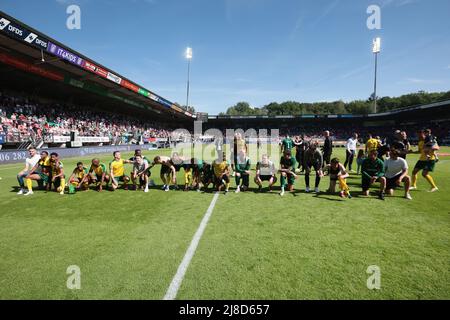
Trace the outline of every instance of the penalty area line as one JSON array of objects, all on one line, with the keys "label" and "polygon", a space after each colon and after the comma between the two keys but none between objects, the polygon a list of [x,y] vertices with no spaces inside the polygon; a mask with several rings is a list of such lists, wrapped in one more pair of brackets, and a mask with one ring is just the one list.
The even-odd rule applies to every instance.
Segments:
[{"label": "penalty area line", "polygon": [[194,255],[198,246],[200,240],[211,216],[216,203],[219,196],[219,192],[216,192],[196,232],[194,235],[182,261],[179,266],[175,275],[163,299],[164,300],[174,300],[176,297],[179,289],[181,285],[187,270]]}]

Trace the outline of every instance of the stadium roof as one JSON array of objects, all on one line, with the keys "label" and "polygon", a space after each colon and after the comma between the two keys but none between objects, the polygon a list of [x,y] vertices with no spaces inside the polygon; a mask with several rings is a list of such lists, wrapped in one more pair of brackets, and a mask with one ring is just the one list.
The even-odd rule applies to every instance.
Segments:
[{"label": "stadium roof", "polygon": [[93,93],[118,100],[140,110],[146,110],[160,114],[168,114],[184,120],[196,118],[196,116],[188,112],[166,99],[128,79],[110,69],[23,23],[1,11],[0,12],[0,62],[19,70],[74,87],[84,89]]}]

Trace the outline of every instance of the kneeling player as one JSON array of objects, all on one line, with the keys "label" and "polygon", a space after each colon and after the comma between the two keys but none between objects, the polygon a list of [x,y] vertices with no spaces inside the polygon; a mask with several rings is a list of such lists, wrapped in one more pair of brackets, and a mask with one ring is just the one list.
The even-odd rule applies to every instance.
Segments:
[{"label": "kneeling player", "polygon": [[381,183],[380,184],[379,200],[385,200],[385,193],[386,179],[384,176],[384,162],[378,158],[378,154],[377,150],[371,150],[369,153],[369,157],[364,160],[362,164],[361,172],[362,176],[362,189],[365,196],[368,196],[370,187],[373,183],[377,182]]},{"label": "kneeling player", "polygon": [[[129,158],[129,161],[133,162],[131,163],[136,163],[136,160],[139,155],[144,161],[145,162],[147,162],[147,167],[150,163],[150,160],[146,158],[146,157],[142,155],[142,150],[140,149],[136,149],[133,157]],[[131,180],[133,184],[133,186],[136,190],[136,179],[139,178],[135,175],[134,171],[134,167],[133,170],[131,172]],[[147,177],[149,178],[151,176],[151,172],[149,169],[148,172],[146,172]]]},{"label": "kneeling player", "polygon": [[406,161],[399,156],[399,151],[391,147],[390,153],[390,157],[384,161],[384,166],[386,181],[386,189],[388,193],[392,196],[396,188],[400,186],[403,181],[404,184],[405,198],[409,200],[413,200],[409,192],[411,183],[411,179],[408,175],[408,165]]},{"label": "kneeling player", "polygon": [[[242,150],[238,153],[237,159],[237,163],[235,165],[235,177],[236,185],[237,187],[235,192],[238,193],[242,190],[244,191],[248,190],[249,186],[250,169],[251,165],[250,158],[246,156],[245,152],[246,151]],[[241,180],[242,182],[242,187],[241,184]]]},{"label": "kneeling player", "polygon": [[51,169],[51,181],[49,187],[50,190],[52,185],[53,185],[57,192],[58,192],[62,195],[64,194],[65,186],[66,182],[65,181],[64,167],[62,162],[60,161],[59,156],[57,153],[51,153],[50,157],[51,157],[50,163]]},{"label": "kneeling player", "polygon": [[167,192],[170,190],[169,186],[171,181],[175,186],[177,182],[176,179],[176,170],[171,158],[166,156],[156,156],[154,159],[153,163],[151,164],[149,169],[150,169],[156,165],[159,164],[161,165],[160,176],[161,179],[164,185],[163,185],[162,189]]},{"label": "kneeling player", "polygon": [[212,165],[214,173],[214,183],[216,187],[219,192],[225,187],[225,194],[227,194],[229,190],[230,180],[229,176],[230,174],[230,168],[229,164],[226,159],[226,154],[224,153],[221,155],[219,155],[218,159],[215,160]]},{"label": "kneeling player", "polygon": [[280,196],[284,196],[286,185],[291,193],[294,189],[294,185],[295,181],[298,177],[295,173],[295,167],[296,163],[295,159],[291,156],[291,151],[285,150],[283,155],[280,160],[280,169],[279,171],[281,175],[280,181],[281,183],[281,189]]},{"label": "kneeling player", "polygon": [[119,186],[119,183],[122,182],[125,190],[128,190],[128,183],[130,182],[130,178],[125,175],[124,163],[132,163],[132,161],[122,159],[121,156],[121,152],[117,151],[113,153],[114,158],[112,162],[110,164],[110,177],[111,181],[112,191],[116,190]]},{"label": "kneeling player", "polygon": [[214,184],[214,172],[211,164],[205,162],[204,161],[203,166],[201,173],[201,182],[204,188],[205,193],[206,192],[210,184]]},{"label": "kneeling player", "polygon": [[331,159],[331,164],[327,166],[328,173],[330,178],[330,183],[329,188],[326,192],[332,193],[336,193],[336,185],[338,181],[340,190],[339,196],[343,198],[346,197],[351,198],[350,190],[346,182],[346,178],[350,177],[344,166],[340,162],[338,158]]},{"label": "kneeling player", "polygon": [[272,189],[272,186],[277,182],[276,171],[275,166],[273,162],[269,160],[268,156],[265,153],[262,157],[262,158],[261,162],[258,162],[256,166],[256,176],[254,180],[256,184],[257,184],[259,188],[258,190],[261,191],[262,189],[262,182],[264,181],[268,181],[269,183],[269,191],[273,190]]},{"label": "kneeling player", "polygon": [[88,174],[88,170],[84,166],[82,162],[78,162],[76,167],[69,178],[69,192],[70,194],[75,193],[76,188],[77,189],[88,190],[89,186],[87,179],[85,179]]},{"label": "kneeling player", "polygon": [[139,180],[140,188],[145,190],[143,191],[147,193],[150,190],[148,189],[149,177],[148,171],[149,166],[148,162],[140,155],[136,155],[135,157],[135,161],[133,167],[132,176],[133,184],[135,188],[136,191],[137,189],[137,180]]},{"label": "kneeling player", "polygon": [[192,172],[192,188],[195,188],[198,192],[201,191],[202,183],[202,173],[204,168],[203,161],[195,158],[192,158],[190,164]]},{"label": "kneeling player", "polygon": [[29,174],[25,176],[25,180],[28,191],[24,195],[28,196],[33,194],[32,185],[32,180],[37,181],[38,185],[44,187],[49,188],[49,178],[51,169],[50,164],[50,158],[47,151],[42,151],[40,155],[40,159],[38,163],[31,169]]},{"label": "kneeling player", "polygon": [[95,158],[96,159],[93,159],[87,175],[85,176],[83,184],[86,180],[88,184],[93,184],[97,186],[99,192],[101,192],[103,187],[104,182],[108,183],[110,179],[109,175],[107,175],[106,171],[106,167],[102,162],[101,164],[99,159]]}]

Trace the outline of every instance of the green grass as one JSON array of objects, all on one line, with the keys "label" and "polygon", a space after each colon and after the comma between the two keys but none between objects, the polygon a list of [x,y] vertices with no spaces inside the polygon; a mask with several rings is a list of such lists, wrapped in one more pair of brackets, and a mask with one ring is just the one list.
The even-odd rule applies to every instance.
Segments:
[{"label": "green grass", "polygon": [[[450,158],[442,157],[433,175],[441,191],[429,194],[426,180],[419,176],[419,191],[412,191],[413,201],[403,200],[401,190],[384,201],[358,196],[360,177],[352,176],[349,180],[356,197],[350,200],[341,200],[338,196],[324,194],[317,196],[300,192],[279,197],[276,192],[260,194],[252,192],[237,194],[220,195],[210,220],[178,294],[178,299],[450,299],[450,219],[449,198]],[[154,188],[148,193],[121,190],[99,193],[92,191],[62,196],[52,192],[37,191],[32,197],[17,196],[15,175],[22,168],[23,164],[0,166],[0,255],[0,299],[162,299],[213,196],[209,193],[173,191],[166,193]],[[81,269],[81,290],[66,289],[66,270],[69,265],[78,265]],[[378,265],[381,270],[381,290],[367,290],[368,265]],[[72,168],[79,159],[63,159],[66,168]],[[296,183],[297,189],[304,190],[304,181],[302,176]],[[417,156],[408,156],[410,166],[414,166]],[[159,186],[158,167],[153,172],[155,181]],[[144,153],[149,158],[156,156],[156,151]],[[329,178],[324,178],[321,185],[323,191]],[[105,162],[110,156],[102,156]]]}]

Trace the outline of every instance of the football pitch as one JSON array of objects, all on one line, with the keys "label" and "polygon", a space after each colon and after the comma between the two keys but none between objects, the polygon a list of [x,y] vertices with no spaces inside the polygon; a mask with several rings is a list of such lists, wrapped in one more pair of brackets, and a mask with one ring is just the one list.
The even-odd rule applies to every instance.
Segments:
[{"label": "football pitch", "polygon": [[[419,175],[418,190],[412,191],[413,201],[403,200],[403,190],[397,190],[394,196],[380,202],[375,195],[368,198],[360,195],[360,176],[353,174],[348,180],[353,195],[353,199],[342,199],[335,195],[306,193],[303,174],[296,182],[296,193],[278,196],[279,181],[273,192],[257,193],[251,176],[251,191],[234,194],[234,180],[230,193],[218,195],[209,220],[189,263],[176,296],[177,299],[450,299],[450,201],[450,157],[442,156],[433,175],[440,191],[429,194],[427,182]],[[37,191],[30,197],[16,195],[16,174],[23,168],[23,164],[0,166],[0,299],[163,299],[215,195],[212,191],[205,193],[176,191],[162,192],[158,166],[151,171],[157,186],[148,193],[122,190],[97,192],[93,190],[62,196],[54,192]],[[67,268],[73,265],[80,267],[81,288],[73,290],[67,288]],[[369,290],[367,284],[369,266],[379,266],[381,289]],[[87,165],[91,158],[62,159],[67,177],[80,159]],[[160,154],[170,154],[170,150],[144,151],[148,159]],[[411,173],[418,155],[407,155]],[[327,190],[329,178],[325,176],[321,183],[321,191]],[[99,156],[106,165],[113,156],[109,154]],[[344,150],[336,149],[336,154],[343,160]],[[441,153],[450,153],[450,148],[442,148]],[[184,180],[180,171],[179,184]],[[123,153],[123,159],[132,155]]]}]

